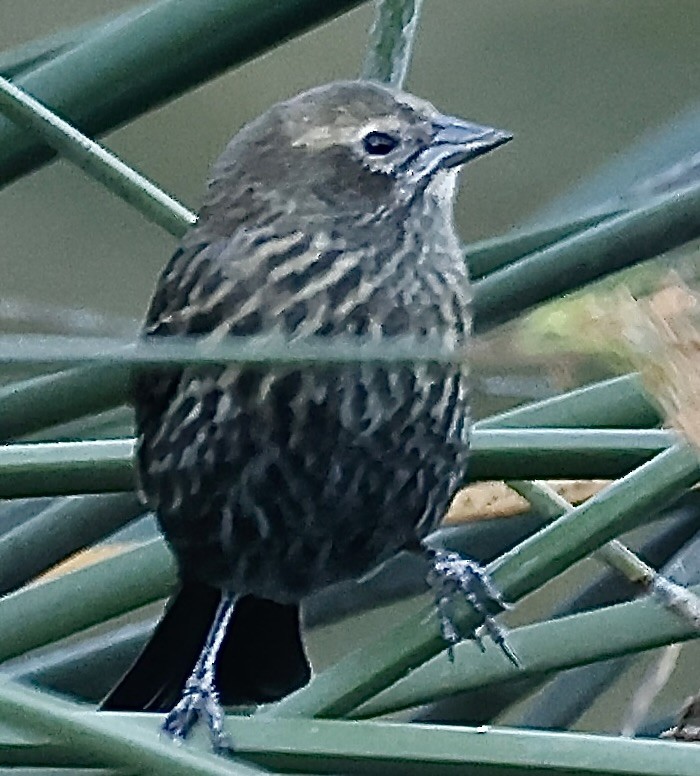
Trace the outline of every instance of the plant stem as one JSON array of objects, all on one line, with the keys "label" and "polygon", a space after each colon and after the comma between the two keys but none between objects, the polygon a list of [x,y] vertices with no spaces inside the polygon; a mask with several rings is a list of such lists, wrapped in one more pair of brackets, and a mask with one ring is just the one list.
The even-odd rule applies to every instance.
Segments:
[{"label": "plant stem", "polygon": [[369,34],[369,41],[361,78],[385,83],[399,89],[403,88],[409,65],[423,0],[375,0],[375,18]]}]

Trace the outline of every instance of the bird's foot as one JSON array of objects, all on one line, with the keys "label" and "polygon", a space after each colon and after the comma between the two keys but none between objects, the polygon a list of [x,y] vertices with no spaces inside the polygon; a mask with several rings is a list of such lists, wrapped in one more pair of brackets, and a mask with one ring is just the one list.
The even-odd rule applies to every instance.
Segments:
[{"label": "bird's foot", "polygon": [[180,700],[167,715],[162,727],[163,732],[178,741],[183,741],[187,737],[198,720],[203,719],[207,726],[213,749],[217,752],[231,751],[231,744],[223,729],[225,716],[211,674],[199,675],[193,674],[187,681],[183,694]]},{"label": "bird's foot", "polygon": [[483,652],[483,634],[488,635],[514,665],[519,667],[518,658],[507,643],[504,629],[495,620],[492,613],[507,609],[508,605],[482,566],[473,560],[450,551],[428,549],[432,564],[432,568],[428,576],[428,582],[434,592],[442,636],[447,643],[449,659],[453,661],[453,647],[462,640],[462,635],[455,624],[454,605],[457,600],[466,600],[481,617],[482,623],[473,635]]}]

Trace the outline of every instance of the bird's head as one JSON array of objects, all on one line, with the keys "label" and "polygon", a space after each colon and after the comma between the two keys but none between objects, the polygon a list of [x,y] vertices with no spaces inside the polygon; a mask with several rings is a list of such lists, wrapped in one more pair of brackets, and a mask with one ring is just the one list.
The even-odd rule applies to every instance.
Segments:
[{"label": "bird's head", "polygon": [[225,201],[234,189],[256,197],[275,199],[298,212],[349,214],[372,214],[395,203],[406,203],[422,193],[435,181],[454,178],[454,173],[459,166],[507,142],[512,137],[508,133],[443,114],[426,101],[379,84],[363,81],[333,82],[313,89],[274,106],[235,136],[215,166],[210,188],[210,202]]}]

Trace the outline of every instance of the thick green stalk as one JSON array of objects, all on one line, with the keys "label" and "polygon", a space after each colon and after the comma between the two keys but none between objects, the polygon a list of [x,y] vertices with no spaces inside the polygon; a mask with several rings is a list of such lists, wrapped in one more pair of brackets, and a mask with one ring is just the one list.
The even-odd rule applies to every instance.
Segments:
[{"label": "thick green stalk", "polygon": [[407,335],[386,338],[379,341],[339,335],[331,340],[318,336],[295,341],[278,334],[226,338],[216,343],[207,342],[206,338],[185,335],[177,336],[142,338],[93,337],[73,335],[26,335],[0,334],[0,362],[12,366],[27,364],[34,366],[61,366],[77,364],[106,365],[118,364],[141,367],[152,366],[226,364],[278,366],[320,366],[351,363],[412,364],[419,362],[438,364],[460,363],[466,358],[462,351],[447,347],[437,337],[423,338]]},{"label": "thick green stalk", "polygon": [[612,217],[621,214],[622,210],[613,210],[580,217],[560,224],[543,228],[515,232],[464,246],[465,258],[469,268],[470,277],[474,280],[478,279],[514,262],[522,259],[526,256],[584,231],[603,222]]},{"label": "thick green stalk", "polygon": [[133,411],[127,407],[120,407],[111,409],[83,418],[74,419],[24,436],[22,441],[30,442],[73,441],[81,439],[90,439],[94,440],[114,438],[125,438],[132,437],[134,432],[134,422]]},{"label": "thick green stalk", "polygon": [[[672,433],[658,430],[640,431],[544,429],[485,429],[473,431],[469,479],[520,479],[613,478],[624,474],[670,446],[675,438]],[[17,444],[0,447],[0,498],[11,498],[110,492],[131,490],[133,486],[132,464],[133,439],[108,439],[90,441]]]},{"label": "thick green stalk", "polygon": [[30,434],[75,418],[97,413],[124,403],[127,399],[130,368],[121,364],[104,365],[84,367],[13,383],[0,388],[0,440],[7,440]]},{"label": "thick green stalk", "polygon": [[[646,596],[633,602],[602,608],[513,629],[508,634],[508,642],[520,660],[520,669],[504,660],[495,645],[488,645],[484,653],[473,640],[464,641],[454,648],[454,664],[444,655],[439,655],[364,704],[352,716],[357,719],[377,716],[416,706],[482,687],[504,682],[515,682],[528,678],[538,678],[554,672],[652,649],[672,643],[697,638],[700,634],[688,621],[676,616],[656,598]],[[700,594],[700,584],[690,590]]]},{"label": "thick green stalk", "polygon": [[0,684],[0,707],[3,717],[21,720],[28,733],[9,735],[2,748],[31,752],[34,747],[47,746],[60,733],[61,741],[82,756],[81,762],[106,764],[110,762],[155,774],[243,774],[261,773],[253,762],[278,772],[351,772],[359,774],[384,774],[429,773],[438,776],[473,770],[497,776],[536,772],[545,766],[549,776],[591,776],[696,776],[699,754],[696,747],[668,741],[654,741],[574,733],[496,728],[488,730],[449,726],[378,722],[336,721],[268,720],[229,716],[225,723],[240,756],[233,760],[208,754],[204,740],[196,740],[179,747],[157,735],[158,715],[99,713],[84,710],[77,704],[7,681]]},{"label": "thick green stalk", "polygon": [[554,397],[523,405],[516,408],[484,419],[475,423],[475,429],[548,427],[569,428],[619,428],[623,429],[646,428],[658,425],[661,419],[658,412],[645,392],[637,374],[631,374],[595,383]]},{"label": "thick green stalk", "polygon": [[121,440],[103,440],[84,442],[58,442],[8,445],[0,448],[0,498],[30,497],[130,491],[134,485],[132,467],[133,439]]},{"label": "thick green stalk", "polygon": [[475,428],[472,434],[472,455],[468,468],[469,480],[535,479],[614,479],[627,473],[671,445],[676,438],[674,434],[666,431],[650,430],[499,428]]},{"label": "thick green stalk", "polygon": [[650,204],[620,214],[598,225],[527,256],[488,275],[474,284],[474,318],[476,331],[483,331],[520,314],[534,305],[581,287],[587,283],[635,263],[649,259],[700,237],[700,185],[696,184],[656,199]]},{"label": "thick green stalk", "polygon": [[131,550],[51,580],[19,590],[0,599],[0,620],[3,624],[0,634],[0,661],[11,658],[167,596],[173,591],[176,581],[174,562],[163,540],[158,538]]},{"label": "thick green stalk", "polygon": [[450,726],[365,721],[320,720],[264,719],[228,715],[225,729],[235,743],[236,759],[216,757],[207,752],[205,736],[178,747],[156,734],[160,715],[113,713],[96,713],[54,696],[7,681],[0,683],[0,712],[4,718],[20,719],[28,733],[24,742],[19,734],[7,735],[10,748],[38,746],[42,733],[50,742],[58,735],[72,750],[89,755],[92,762],[124,764],[139,773],[168,774],[254,774],[256,766],[287,773],[347,773],[395,776],[424,773],[439,776],[473,772],[493,776],[513,776],[544,771],[552,776],[696,776],[700,754],[696,746],[667,741],[634,740],[609,736],[500,728],[485,729]]},{"label": "thick green stalk", "polygon": [[142,513],[144,509],[134,492],[121,494],[83,496],[56,500],[48,507],[35,516],[0,536],[0,595],[22,585],[71,554],[105,537]]},{"label": "thick green stalk", "polygon": [[[0,390],[0,438],[5,440],[27,435],[70,420],[117,406],[127,400],[128,372],[122,365],[101,365],[88,368],[80,368],[13,384]],[[658,414],[647,398],[636,375],[630,375],[594,384],[553,398],[529,404],[478,422],[475,429],[533,427],[577,427],[644,428],[660,423]]]},{"label": "thick green stalk", "polygon": [[[128,773],[151,774],[165,776],[255,776],[266,772],[255,766],[218,756],[206,750],[205,746],[194,746],[189,741],[187,746],[178,746],[166,737],[159,734],[160,715],[130,717],[123,715],[86,712],[82,706],[6,679],[0,681],[0,716],[35,735],[43,735],[58,749],[59,742],[62,749],[76,752],[81,761],[94,764],[118,766],[121,774],[125,765]],[[23,749],[26,757],[31,757],[31,748],[24,744]]]},{"label": "thick green stalk", "polygon": [[91,20],[79,26],[65,29],[49,36],[22,44],[16,48],[0,52],[0,74],[7,78],[13,78],[54,58],[61,53],[81,43],[93,34],[101,32],[110,24],[121,24],[127,18],[134,17],[142,12],[142,8],[136,7],[122,14],[111,14],[96,20]]}]

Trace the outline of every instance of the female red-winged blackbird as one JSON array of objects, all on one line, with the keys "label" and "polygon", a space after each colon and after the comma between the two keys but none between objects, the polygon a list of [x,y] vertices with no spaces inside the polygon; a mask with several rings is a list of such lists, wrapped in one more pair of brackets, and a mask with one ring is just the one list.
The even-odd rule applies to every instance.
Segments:
[{"label": "female red-winged blackbird", "polygon": [[[103,709],[170,710],[164,730],[183,738],[200,715],[207,719],[215,744],[222,742],[220,702],[271,701],[308,682],[310,672],[299,635],[298,604],[304,596],[344,578],[360,576],[403,548],[415,549],[439,521],[465,472],[469,424],[465,370],[461,365],[378,366],[366,364],[321,369],[276,369],[202,366],[145,374],[135,381],[139,484],[179,562],[183,584],[136,664],[105,701]],[[452,210],[458,166],[508,141],[509,134],[443,115],[427,102],[374,83],[334,82],[277,105],[237,134],[215,165],[200,217],[161,275],[145,324],[144,336],[207,335],[215,338],[276,332],[291,338],[353,336],[375,340],[395,335],[435,336],[449,348],[466,344],[470,328],[469,283],[460,244],[453,227]],[[441,553],[434,566],[447,591],[473,581],[475,565]],[[443,630],[450,639],[458,638],[443,616]]]}]

